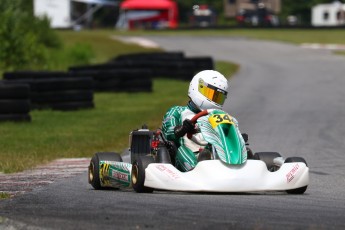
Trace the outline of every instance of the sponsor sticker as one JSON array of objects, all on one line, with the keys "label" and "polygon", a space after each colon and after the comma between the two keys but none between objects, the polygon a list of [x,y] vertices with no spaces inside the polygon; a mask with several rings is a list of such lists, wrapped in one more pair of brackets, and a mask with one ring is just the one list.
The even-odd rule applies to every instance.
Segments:
[{"label": "sponsor sticker", "polygon": [[171,170],[167,167],[163,165],[157,165],[156,168],[163,173],[173,179],[179,179],[180,177],[179,175]]},{"label": "sponsor sticker", "polygon": [[112,172],[112,178],[113,178],[117,179],[121,181],[128,182],[129,178],[128,180],[128,175],[124,173],[114,170]]},{"label": "sponsor sticker", "polygon": [[291,182],[295,177],[296,174],[299,168],[299,164],[295,164],[291,170],[286,174],[287,183]]}]

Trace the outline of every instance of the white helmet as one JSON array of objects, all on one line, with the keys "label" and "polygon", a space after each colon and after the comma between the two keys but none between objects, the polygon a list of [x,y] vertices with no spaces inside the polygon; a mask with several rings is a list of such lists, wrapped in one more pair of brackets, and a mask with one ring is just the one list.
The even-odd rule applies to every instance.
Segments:
[{"label": "white helmet", "polygon": [[192,80],[189,87],[188,95],[192,101],[200,110],[213,109],[222,109],[224,102],[227,97],[228,83],[226,78],[220,73],[216,71],[212,70],[204,70],[195,75]]}]

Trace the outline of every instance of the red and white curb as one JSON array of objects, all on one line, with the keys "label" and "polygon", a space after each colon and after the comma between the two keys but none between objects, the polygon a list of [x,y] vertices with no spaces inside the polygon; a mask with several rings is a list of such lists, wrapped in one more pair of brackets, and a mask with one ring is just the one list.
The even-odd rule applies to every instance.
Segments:
[{"label": "red and white curb", "polygon": [[345,45],[337,44],[326,44],[310,43],[304,43],[300,45],[302,48],[317,49],[336,50],[345,50]]},{"label": "red and white curb", "polygon": [[9,194],[11,197],[17,195],[22,194],[26,192],[31,191],[35,188],[49,184],[50,184],[57,180],[62,178],[66,178],[86,172],[88,168],[90,162],[90,158],[64,158],[55,160],[45,165],[39,166],[34,169],[12,174],[0,174],[0,193]]}]

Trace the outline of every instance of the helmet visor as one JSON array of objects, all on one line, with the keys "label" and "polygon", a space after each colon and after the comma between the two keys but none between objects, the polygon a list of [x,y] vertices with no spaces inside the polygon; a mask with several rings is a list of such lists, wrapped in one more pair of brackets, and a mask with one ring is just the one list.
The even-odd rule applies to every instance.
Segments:
[{"label": "helmet visor", "polygon": [[202,80],[200,80],[199,83],[198,91],[204,96],[208,99],[222,106],[227,96],[227,92],[212,85],[206,83]]}]

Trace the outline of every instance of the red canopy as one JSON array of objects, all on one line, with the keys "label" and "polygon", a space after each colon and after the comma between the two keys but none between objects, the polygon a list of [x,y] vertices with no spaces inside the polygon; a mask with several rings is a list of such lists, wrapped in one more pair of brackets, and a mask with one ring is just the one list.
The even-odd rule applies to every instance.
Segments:
[{"label": "red canopy", "polygon": [[123,10],[168,10],[169,14],[169,27],[173,28],[177,28],[177,24],[178,10],[177,5],[174,1],[166,0],[126,0],[121,3],[120,8]]},{"label": "red canopy", "polygon": [[127,0],[121,3],[121,8],[124,9],[141,9],[146,10],[159,9],[169,9],[174,8],[176,7],[176,3],[169,0]]}]

